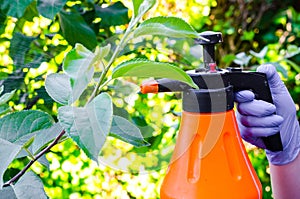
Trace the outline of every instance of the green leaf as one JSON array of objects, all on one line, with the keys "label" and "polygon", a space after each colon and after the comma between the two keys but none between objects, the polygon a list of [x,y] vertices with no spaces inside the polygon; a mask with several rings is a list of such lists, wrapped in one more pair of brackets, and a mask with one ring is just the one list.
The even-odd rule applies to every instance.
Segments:
[{"label": "green leaf", "polygon": [[23,1],[17,0],[0,0],[0,8],[6,15],[11,16],[17,18],[18,18],[22,17],[27,7],[33,0],[21,0]]},{"label": "green leaf", "polygon": [[106,57],[109,53],[111,49],[111,44],[107,44],[106,46],[101,47],[97,46],[95,50],[95,54],[94,52],[95,56],[94,61],[97,61],[102,59]]},{"label": "green leaf", "polygon": [[5,92],[11,92],[12,90],[21,88],[24,84],[24,79],[25,73],[14,72],[15,73],[9,74],[9,76],[3,81],[0,82],[3,83]]},{"label": "green leaf", "polygon": [[63,130],[59,123],[55,123],[54,125],[49,128],[40,130],[41,131],[36,132],[36,134],[33,142],[31,146],[31,151],[32,149],[33,154],[35,154],[45,147],[48,144],[56,138]]},{"label": "green leaf", "polygon": [[150,9],[155,5],[156,1],[157,0],[133,0],[134,16],[132,17],[136,18],[140,18]]},{"label": "green leaf", "polygon": [[295,45],[288,45],[287,47],[287,51],[285,57],[287,59],[299,54],[300,52],[300,47],[299,47]]},{"label": "green leaf", "polygon": [[17,197],[15,193],[13,188],[10,186],[6,186],[8,187],[4,187],[1,191],[1,187],[0,190],[0,196],[5,199],[17,199]]},{"label": "green leaf", "polygon": [[5,171],[10,164],[15,158],[21,149],[21,146],[10,142],[1,138],[0,139],[0,163],[1,161],[0,168],[0,189],[2,188],[3,184],[3,176]]},{"label": "green leaf", "polygon": [[72,103],[73,101],[71,95],[72,97],[72,90],[71,86],[70,79],[66,74],[53,73],[53,74],[48,75],[45,81],[45,87],[47,92],[52,99],[57,102],[64,105],[68,105]]},{"label": "green leaf", "polygon": [[294,62],[288,59],[284,59],[284,61],[292,67],[295,68],[293,69],[297,71],[297,73],[300,73],[300,66]]},{"label": "green leaf", "polygon": [[182,19],[175,17],[160,17],[162,16],[158,17],[151,18],[147,20],[140,24],[136,30],[134,32],[134,37],[142,36],[147,35],[159,35],[178,38],[188,38],[186,37],[194,38],[198,38],[199,36],[197,32],[187,23]]},{"label": "green leaf", "polygon": [[57,13],[61,10],[67,1],[68,0],[38,0],[37,4],[37,8],[40,14],[45,17],[51,19],[53,19]]},{"label": "green leaf", "polygon": [[2,104],[4,105],[0,105],[0,116],[5,114],[11,111],[11,109],[9,105],[7,104]]},{"label": "green leaf", "polygon": [[70,78],[72,91],[72,95],[70,101],[73,102],[77,100],[83,92],[88,85],[92,78],[94,73],[94,69],[93,65],[95,62],[95,54],[90,51],[82,45],[80,44],[76,44],[75,48],[74,48],[70,51],[69,51],[64,60],[63,64],[63,68],[65,72]]},{"label": "green leaf", "polygon": [[33,37],[29,37],[22,34],[23,33],[16,32],[13,36],[13,37],[11,41],[9,52],[9,54],[12,58],[14,62],[14,65],[18,68],[23,68],[25,63],[25,56],[28,51],[29,51],[31,42],[36,39]]},{"label": "green leaf", "polygon": [[250,55],[248,55],[244,52],[239,53],[237,54],[235,60],[234,58],[233,62],[241,66],[246,66],[248,65],[250,60],[251,60],[252,56]]},{"label": "green leaf", "polygon": [[[12,113],[4,116],[5,117],[0,118],[0,138],[4,139],[13,143],[22,142],[23,145],[25,141],[22,136],[28,136],[28,134],[31,134],[42,129],[48,128],[53,125],[53,120],[51,116],[44,112],[39,111],[35,110],[24,110],[26,111],[21,111]],[[29,135],[28,140],[30,137]]]},{"label": "green leaf", "polygon": [[253,30],[251,31],[243,31],[242,35],[241,40],[252,41],[255,36],[255,32]]},{"label": "green leaf", "polygon": [[25,63],[24,67],[27,68],[38,68],[41,64],[41,63],[49,61],[49,57],[48,59],[45,55],[39,54],[35,54],[33,55],[29,55],[31,56],[30,59],[31,61]]},{"label": "green leaf", "polygon": [[81,15],[77,12],[69,12],[61,11],[58,13],[60,25],[64,38],[69,42],[69,44],[74,46],[76,43],[80,43],[86,47],[91,50],[95,48],[97,44],[97,40],[95,32],[90,28]]},{"label": "green leaf", "polygon": [[78,107],[64,106],[59,108],[58,113],[58,118],[60,123],[69,135],[87,155],[88,157],[97,162],[98,162],[98,156],[100,151],[103,146],[107,136],[111,127],[112,117],[112,101],[110,96],[106,93],[102,93],[96,97],[88,104],[84,107]]},{"label": "green leaf", "polygon": [[5,72],[0,72],[0,80],[5,80],[8,76],[9,75]]},{"label": "green leaf", "polygon": [[[1,96],[0,97],[0,105],[2,105],[9,101],[13,96],[14,95],[16,90],[14,90],[8,93],[6,93]],[[1,95],[1,91],[0,93]]]},{"label": "green leaf", "polygon": [[63,68],[67,75],[74,79],[81,75],[81,72],[89,69],[93,63],[93,60],[95,56],[95,54],[86,48],[81,44],[77,43],[75,46],[72,50],[68,52],[64,60],[63,64]]},{"label": "green leaf", "polygon": [[70,105],[79,98],[86,88],[92,79],[94,72],[94,64],[105,57],[109,53],[110,49],[110,45],[102,47],[97,47],[94,53],[89,50],[80,44],[76,44],[74,48],[70,51],[68,53],[65,58],[63,63],[63,67],[65,74],[51,74],[47,76],[45,83],[46,91],[50,95],[52,99],[61,104],[66,105]]},{"label": "green leaf", "polygon": [[198,88],[189,75],[188,75],[181,69],[169,63],[160,62],[156,62],[143,59],[134,59],[129,61],[122,63],[114,69],[112,74],[112,78],[116,78],[126,76],[132,76],[144,78],[154,77],[155,78],[167,78],[181,81],[191,86],[191,87]]},{"label": "green leaf", "polygon": [[10,47],[9,54],[12,58],[16,67],[16,69],[29,68],[38,68],[42,62],[48,61],[51,58],[47,58],[46,55],[41,54],[37,52],[34,52],[29,54],[28,52],[31,48],[31,43],[38,37],[30,37],[18,32],[16,32],[13,36]]},{"label": "green leaf", "polygon": [[112,86],[111,86],[115,92],[116,93],[115,95],[121,98],[125,98],[123,97],[128,96],[134,93],[137,93],[139,90],[140,89],[139,86],[131,82],[120,79],[115,79]]},{"label": "green leaf", "polygon": [[32,1],[30,5],[28,6],[27,7],[22,18],[20,18],[16,25],[18,25],[19,22],[20,24],[26,22],[24,21],[28,21],[33,22],[33,18],[35,17],[39,17],[39,13],[37,9],[37,4],[36,6],[37,2],[36,1]]},{"label": "green leaf", "polygon": [[1,34],[5,31],[6,23],[7,16],[3,13],[1,9],[0,10],[0,34]]},{"label": "green leaf", "polygon": [[44,155],[40,157],[37,161],[48,169],[50,169],[50,164],[46,157],[46,155]]},{"label": "green leaf", "polygon": [[250,50],[250,54],[254,56],[255,57],[262,59],[266,56],[268,50],[268,46],[265,46],[259,53],[253,52],[255,51]]},{"label": "green leaf", "polygon": [[48,198],[45,192],[43,184],[40,178],[35,174],[31,171],[29,171],[25,173],[14,186],[13,188],[18,199],[25,198],[31,198],[46,199]]},{"label": "green leaf", "polygon": [[144,0],[133,0],[132,3],[133,3],[134,13],[133,11],[134,17],[138,16],[139,12],[139,8],[141,4]]},{"label": "green leaf", "polygon": [[47,106],[53,106],[53,102],[54,102],[52,98],[50,97],[45,88],[45,86],[43,86],[37,89],[35,89],[35,91],[37,94],[37,95],[39,98],[44,100],[44,105]]},{"label": "green leaf", "polygon": [[25,173],[15,185],[11,186],[4,187],[2,190],[0,188],[0,194],[1,198],[6,199],[23,199],[25,198],[46,199],[48,198],[46,194],[44,189],[43,184],[39,177],[35,175],[32,171],[30,171]]},{"label": "green leaf", "polygon": [[111,130],[109,135],[113,137],[117,138],[123,141],[131,144],[137,147],[148,146],[149,146],[149,143],[148,143],[144,140],[139,128],[138,128],[130,122],[122,117],[114,115],[113,118],[112,123]]},{"label": "green leaf", "polygon": [[113,111],[114,115],[120,116],[126,119],[129,119],[130,116],[127,110],[123,108],[119,107],[117,107],[114,103],[113,105]]},{"label": "green leaf", "polygon": [[128,13],[128,8],[123,5],[122,2],[119,1],[110,6],[103,8],[95,4],[96,16],[101,18],[100,25],[102,27],[107,27],[121,25],[127,24],[129,22]]}]

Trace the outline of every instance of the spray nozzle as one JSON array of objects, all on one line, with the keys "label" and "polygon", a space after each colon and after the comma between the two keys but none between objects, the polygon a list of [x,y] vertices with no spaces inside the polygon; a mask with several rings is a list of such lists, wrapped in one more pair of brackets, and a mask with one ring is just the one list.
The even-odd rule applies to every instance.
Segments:
[{"label": "spray nozzle", "polygon": [[[210,71],[210,64],[216,64],[215,55],[215,45],[222,42],[223,41],[221,32],[206,31],[199,34],[200,37],[194,41],[196,41],[196,44],[199,44],[203,46],[203,56],[204,68],[207,70],[205,71]],[[206,39],[203,39],[204,38]]]}]

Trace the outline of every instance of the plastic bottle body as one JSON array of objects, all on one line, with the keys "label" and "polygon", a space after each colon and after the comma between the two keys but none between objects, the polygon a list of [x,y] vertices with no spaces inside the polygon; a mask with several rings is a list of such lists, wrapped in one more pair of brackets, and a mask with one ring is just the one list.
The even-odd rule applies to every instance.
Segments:
[{"label": "plastic bottle body", "polygon": [[233,110],[219,113],[197,113],[183,112],[181,125],[172,159],[161,187],[161,199],[198,199],[202,198],[207,199],[262,199],[262,191],[261,184],[252,166],[240,137]]}]

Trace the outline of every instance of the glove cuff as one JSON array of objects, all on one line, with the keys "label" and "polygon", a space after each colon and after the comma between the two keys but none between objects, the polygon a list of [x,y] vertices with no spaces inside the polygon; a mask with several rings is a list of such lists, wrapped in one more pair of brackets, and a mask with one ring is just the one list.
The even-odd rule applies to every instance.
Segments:
[{"label": "glove cuff", "polygon": [[300,151],[300,130],[298,122],[294,122],[297,123],[293,125],[294,127],[295,128],[291,128],[291,132],[285,132],[293,134],[290,138],[289,142],[285,145],[283,151],[276,152],[272,152],[272,151],[266,149],[266,154],[269,161],[271,163],[274,165],[284,165],[289,163],[293,161],[298,155]]}]

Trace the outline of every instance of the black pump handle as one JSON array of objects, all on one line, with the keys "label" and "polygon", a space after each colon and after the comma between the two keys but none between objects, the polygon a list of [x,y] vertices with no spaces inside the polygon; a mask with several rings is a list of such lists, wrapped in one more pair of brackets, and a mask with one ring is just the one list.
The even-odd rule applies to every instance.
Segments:
[{"label": "black pump handle", "polygon": [[[272,96],[270,90],[267,79],[266,74],[258,72],[229,72],[225,74],[224,73],[224,78],[227,79],[228,83],[233,86],[234,92],[235,92],[243,90],[251,90],[255,94],[255,98],[261,100],[268,102],[273,104]],[[282,151],[283,149],[282,143],[280,135],[280,132],[277,133],[271,136],[266,137],[262,137],[264,143],[267,149],[271,151]]]}]

